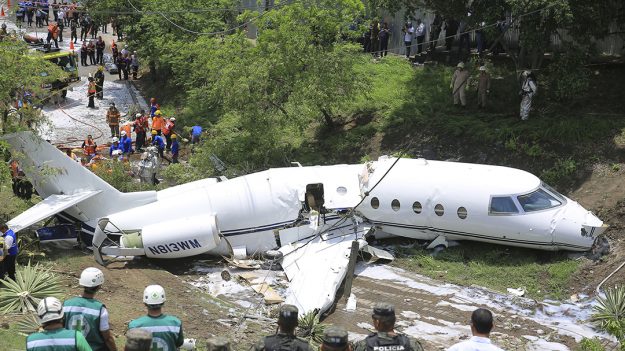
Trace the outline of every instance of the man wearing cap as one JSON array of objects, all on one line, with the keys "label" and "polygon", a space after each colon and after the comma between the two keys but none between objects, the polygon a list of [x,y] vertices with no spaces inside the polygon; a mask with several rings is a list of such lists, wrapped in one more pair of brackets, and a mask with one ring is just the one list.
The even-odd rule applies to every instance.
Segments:
[{"label": "man wearing cap", "polygon": [[492,344],[489,338],[490,333],[494,325],[492,313],[488,309],[479,308],[472,313],[470,322],[471,330],[473,336],[468,340],[456,344],[450,347],[447,351],[503,351],[502,349]]},{"label": "man wearing cap", "polygon": [[464,69],[465,65],[462,61],[457,64],[457,68],[452,77],[450,87],[452,90],[453,102],[456,106],[460,103],[464,108],[466,105],[466,98],[465,91],[469,77],[468,71]]},{"label": "man wearing cap", "polygon": [[116,351],[117,349],[109,323],[109,315],[105,305],[94,297],[104,282],[104,276],[101,270],[93,267],[89,267],[82,271],[79,281],[79,285],[84,288],[81,295],[65,301],[63,305],[63,311],[65,315],[65,329],[80,331],[94,351]]},{"label": "man wearing cap", "polygon": [[298,310],[296,306],[285,304],[280,307],[278,321],[278,326],[279,330],[277,334],[265,337],[254,346],[254,351],[279,351],[283,350],[304,351],[312,351],[312,349],[307,341],[295,336],[295,329],[298,324]]},{"label": "man wearing cap", "polygon": [[417,340],[404,334],[395,332],[394,327],[396,319],[393,305],[386,303],[379,303],[374,306],[372,318],[374,326],[377,332],[369,335],[369,336],[355,345],[355,351],[390,350],[420,351],[424,350]]},{"label": "man wearing cap", "polygon": [[119,126],[120,114],[117,108],[116,107],[114,102],[111,102],[106,117],[106,121],[110,128],[111,133],[111,137],[119,137],[120,135],[119,130]]},{"label": "man wearing cap", "polygon": [[46,297],[39,302],[37,309],[38,320],[43,330],[43,331],[30,334],[26,340],[26,351],[46,351],[50,350],[59,351],[71,350],[82,351],[93,351],[82,334],[74,330],[65,329],[63,320],[64,318],[63,305],[59,299],[52,297]]},{"label": "man wearing cap", "polygon": [[340,327],[334,326],[329,326],[324,329],[323,340],[319,351],[351,351],[351,347],[348,341],[348,334],[346,330]]},{"label": "man wearing cap", "polygon": [[112,143],[109,149],[109,157],[113,157],[114,155],[113,156],[114,152],[117,156],[118,152],[115,151],[117,151],[121,152],[121,147],[119,143],[119,139],[117,137],[113,137],[112,139]]},{"label": "man wearing cap", "polygon": [[478,93],[478,97],[477,99],[479,108],[485,108],[486,106],[487,96],[490,91],[490,76],[486,69],[486,66],[480,66],[479,69],[480,73],[478,79],[478,87],[477,85]]},{"label": "man wearing cap", "polygon": [[120,144],[122,152],[125,156],[130,156],[130,154],[134,151],[132,148],[132,142],[131,138],[127,135],[126,131],[122,131],[121,134]]}]

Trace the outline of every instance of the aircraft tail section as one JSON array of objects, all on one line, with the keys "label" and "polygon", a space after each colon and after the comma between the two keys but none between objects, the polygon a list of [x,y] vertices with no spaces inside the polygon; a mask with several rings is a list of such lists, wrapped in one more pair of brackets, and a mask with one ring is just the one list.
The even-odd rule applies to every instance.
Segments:
[{"label": "aircraft tail section", "polygon": [[156,201],[156,192],[152,191],[132,193],[122,193],[56,148],[33,133],[28,131],[9,134],[1,137],[0,140],[4,140],[10,144],[12,155],[18,162],[20,167],[39,194],[44,200],[41,206],[36,206],[28,210],[28,214],[17,218],[12,221],[17,230],[32,224],[32,217],[45,218],[63,212],[64,216],[85,223],[94,221],[111,213]]},{"label": "aircraft tail section", "polygon": [[81,165],[70,158],[51,144],[43,140],[32,132],[19,132],[6,135],[1,138],[10,144],[13,157],[17,159],[20,167],[42,198],[52,195],[70,195],[78,192],[98,190],[104,192],[117,195],[119,191]]}]

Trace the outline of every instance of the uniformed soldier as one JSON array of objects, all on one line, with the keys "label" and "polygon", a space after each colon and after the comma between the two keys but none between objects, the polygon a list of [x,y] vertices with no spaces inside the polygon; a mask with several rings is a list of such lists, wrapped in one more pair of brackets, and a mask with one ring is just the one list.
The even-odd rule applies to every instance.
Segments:
[{"label": "uniformed soldier", "polygon": [[319,351],[351,351],[351,346],[348,341],[348,334],[346,330],[340,327],[333,326],[329,326],[325,328],[323,335],[323,340]]},{"label": "uniformed soldier", "polygon": [[82,271],[78,284],[84,288],[81,296],[75,297],[65,301],[63,305],[63,310],[65,314],[65,328],[80,331],[85,337],[91,348],[95,351],[116,351],[117,349],[114,338],[109,325],[109,315],[105,305],[94,297],[104,282],[104,276],[101,270],[93,267],[89,267]]},{"label": "uniformed soldier", "polygon": [[143,301],[147,308],[147,315],[134,320],[129,323],[128,329],[141,328],[152,332],[152,349],[162,351],[174,351],[184,344],[184,338],[181,320],[176,317],[168,315],[162,313],[162,308],[166,300],[165,292],[162,286],[158,285],[150,285],[144,289]]},{"label": "uniformed soldier", "polygon": [[298,324],[298,307],[291,305],[285,304],[280,307],[278,321],[278,326],[279,330],[277,334],[265,337],[256,344],[254,348],[255,351],[312,351],[312,349],[306,340],[296,337],[294,332]]},{"label": "uniformed soldier", "polygon": [[423,349],[420,343],[415,339],[404,334],[395,332],[394,327],[396,319],[393,305],[386,303],[379,303],[374,306],[372,317],[374,326],[377,332],[370,335],[366,338],[355,345],[355,351],[374,350],[387,351],[385,350],[400,351],[422,351]]},{"label": "uniformed soldier", "polygon": [[44,331],[34,333],[28,336],[26,340],[26,351],[93,351],[84,337],[79,331],[65,329],[63,321],[64,315],[61,301],[53,297],[46,297],[39,302],[37,309],[38,320]]}]

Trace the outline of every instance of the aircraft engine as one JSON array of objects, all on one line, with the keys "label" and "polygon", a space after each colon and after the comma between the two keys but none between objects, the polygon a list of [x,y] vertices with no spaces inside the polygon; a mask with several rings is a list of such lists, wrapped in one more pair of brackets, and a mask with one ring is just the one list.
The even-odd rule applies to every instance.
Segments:
[{"label": "aircraft engine", "polygon": [[220,242],[219,232],[215,216],[197,216],[193,217],[181,218],[163,222],[157,223],[145,226],[138,232],[123,235],[121,239],[121,246],[125,248],[143,248],[146,256],[154,258],[177,258],[191,256],[203,253],[215,248]]}]

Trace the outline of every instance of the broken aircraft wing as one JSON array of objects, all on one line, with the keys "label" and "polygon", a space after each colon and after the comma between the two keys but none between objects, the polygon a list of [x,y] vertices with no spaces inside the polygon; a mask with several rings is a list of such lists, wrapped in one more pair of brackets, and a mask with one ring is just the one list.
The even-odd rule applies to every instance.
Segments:
[{"label": "broken aircraft wing", "polygon": [[8,226],[14,231],[17,232],[37,222],[61,212],[70,207],[75,205],[100,193],[100,189],[95,191],[87,191],[69,195],[51,195],[26,211],[22,213],[8,222]]}]

